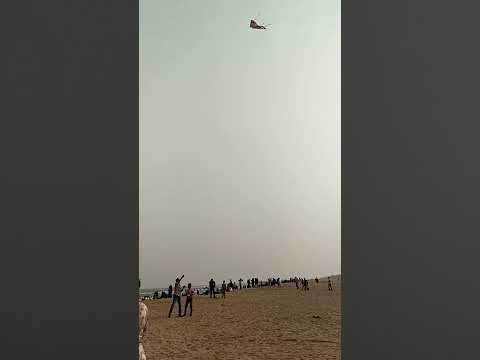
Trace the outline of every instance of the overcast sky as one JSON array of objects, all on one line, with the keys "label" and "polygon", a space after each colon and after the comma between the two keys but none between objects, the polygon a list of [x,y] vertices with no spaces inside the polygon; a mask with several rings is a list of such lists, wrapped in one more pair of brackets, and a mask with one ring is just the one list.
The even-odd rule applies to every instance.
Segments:
[{"label": "overcast sky", "polygon": [[[213,276],[218,282],[250,277],[289,276],[321,276],[340,272],[341,176],[341,72],[341,8],[339,0],[264,1],[178,0],[140,0],[140,275],[143,287],[164,287],[172,283],[177,275],[185,274],[185,281],[204,285]],[[250,19],[260,13],[260,20],[273,25],[267,32],[249,29]]]}]

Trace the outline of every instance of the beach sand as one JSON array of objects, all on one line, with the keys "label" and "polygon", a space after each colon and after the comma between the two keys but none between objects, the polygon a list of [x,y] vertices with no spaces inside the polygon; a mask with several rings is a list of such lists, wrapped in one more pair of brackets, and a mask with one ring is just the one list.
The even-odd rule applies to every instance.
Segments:
[{"label": "beach sand", "polygon": [[[279,288],[267,288],[247,289],[227,294],[226,300],[217,295],[217,299],[211,299],[206,296],[195,296],[193,302],[193,316],[177,317],[178,309],[175,308],[171,318],[167,318],[171,300],[146,301],[149,311],[148,328],[144,342],[147,360],[176,359],[340,359],[340,342],[341,314],[340,303],[341,293],[339,287],[334,285],[334,292],[327,292],[327,283],[322,280],[319,284],[309,280],[310,291],[297,290],[294,284],[284,284]],[[182,313],[186,298],[182,297]]]}]

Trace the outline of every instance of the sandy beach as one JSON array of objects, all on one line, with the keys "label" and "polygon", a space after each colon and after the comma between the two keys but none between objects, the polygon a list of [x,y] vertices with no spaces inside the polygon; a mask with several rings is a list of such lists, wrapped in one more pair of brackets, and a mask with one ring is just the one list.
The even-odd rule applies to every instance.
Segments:
[{"label": "sandy beach", "polygon": [[[334,282],[334,292],[327,291],[327,283],[323,280],[318,284],[311,280],[309,291],[296,290],[295,284],[282,284],[283,287],[247,289],[240,291],[227,293],[225,300],[218,294],[216,299],[211,299],[207,296],[195,296],[193,303],[193,316],[177,317],[177,307],[169,320],[167,316],[171,300],[158,300],[145,302],[149,309],[148,329],[144,341],[147,359],[151,360],[170,359],[289,359],[340,359],[341,293],[338,283]],[[182,296],[182,313],[185,301]]]}]

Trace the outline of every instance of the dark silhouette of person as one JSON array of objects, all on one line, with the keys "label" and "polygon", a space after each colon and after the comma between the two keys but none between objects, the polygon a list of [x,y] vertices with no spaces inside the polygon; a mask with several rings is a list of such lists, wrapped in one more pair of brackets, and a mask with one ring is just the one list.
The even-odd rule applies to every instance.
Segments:
[{"label": "dark silhouette of person", "polygon": [[223,281],[221,289],[222,293],[222,298],[226,298],[226,294],[227,286],[225,282],[226,281]]},{"label": "dark silhouette of person", "polygon": [[251,283],[250,279],[247,279],[247,288],[251,288]]},{"label": "dark silhouette of person", "polygon": [[239,289],[242,290],[242,285],[243,281],[241,278],[237,281],[239,282]]},{"label": "dark silhouette of person", "polygon": [[216,286],[214,279],[213,281],[213,277],[209,282],[209,289],[210,293],[210,297],[211,299],[213,294],[213,298],[216,298],[215,291],[215,284]]},{"label": "dark silhouette of person", "polygon": [[169,285],[168,292],[167,296],[169,297],[167,298],[171,298],[172,297],[173,289],[172,285]]},{"label": "dark silhouette of person", "polygon": [[190,304],[190,316],[192,316],[192,303],[194,292],[192,288],[191,287],[191,283],[188,283],[186,294],[186,301],[184,311],[184,315],[182,316],[186,316],[187,308]]},{"label": "dark silhouette of person", "polygon": [[330,277],[328,277],[328,289],[329,291],[333,291],[333,289]]}]

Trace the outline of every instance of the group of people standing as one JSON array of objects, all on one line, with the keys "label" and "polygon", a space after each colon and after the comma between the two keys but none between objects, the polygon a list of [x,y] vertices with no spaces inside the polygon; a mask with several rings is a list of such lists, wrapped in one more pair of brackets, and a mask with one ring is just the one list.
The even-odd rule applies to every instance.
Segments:
[{"label": "group of people standing", "polygon": [[263,282],[256,278],[247,279],[245,287],[244,282],[245,282],[241,277],[238,281],[238,286],[236,281],[235,283],[231,280],[227,284],[224,280],[220,287],[219,291],[217,291],[216,283],[212,278],[209,282],[208,289],[208,293],[210,296],[210,298],[216,298],[216,294],[220,293],[223,299],[226,297],[226,292],[231,291],[241,290],[245,288],[255,288],[267,286],[281,286],[281,282],[280,278],[270,278],[266,281]]},{"label": "group of people standing", "polygon": [[[307,278],[299,278],[295,277],[294,280],[297,290],[300,289],[300,284],[303,291],[308,291],[309,289],[309,282]],[[318,284],[317,278],[316,281]]]},{"label": "group of people standing", "polygon": [[[221,285],[220,290],[220,292],[222,296],[222,298],[226,298],[226,292],[229,291],[237,290],[238,286],[231,280],[227,285],[224,279]],[[210,298],[216,298],[216,292],[217,294],[216,286],[216,282],[215,282],[212,277],[209,282],[209,292]],[[240,290],[241,288],[241,281],[240,283]]]},{"label": "group of people standing", "polygon": [[309,286],[308,279],[304,278],[299,278],[295,277],[294,280],[297,290],[300,289],[300,285],[302,286],[302,290],[306,291],[309,290]]},{"label": "group of people standing", "polygon": [[[293,282],[295,282],[297,290],[300,289],[300,284],[302,290],[307,291],[309,290],[309,283],[307,278],[299,278],[295,277],[293,280]],[[331,279],[332,278],[328,277],[328,291],[333,291],[333,287],[332,284]],[[318,284],[319,283],[319,279],[317,278],[315,278],[315,282]],[[289,280],[292,281],[292,280],[293,279]]]}]

